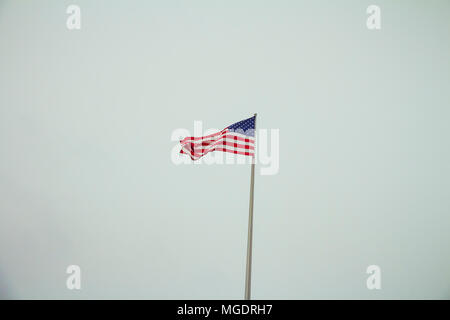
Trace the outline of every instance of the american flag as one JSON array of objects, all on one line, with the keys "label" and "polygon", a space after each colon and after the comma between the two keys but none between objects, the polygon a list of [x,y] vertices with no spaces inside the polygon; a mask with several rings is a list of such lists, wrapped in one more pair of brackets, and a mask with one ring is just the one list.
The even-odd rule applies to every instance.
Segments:
[{"label": "american flag", "polygon": [[216,133],[210,135],[199,137],[186,137],[180,141],[182,147],[179,153],[189,155],[192,160],[197,160],[209,152],[216,151],[228,152],[248,156],[254,156],[255,140],[255,116],[235,123]]}]

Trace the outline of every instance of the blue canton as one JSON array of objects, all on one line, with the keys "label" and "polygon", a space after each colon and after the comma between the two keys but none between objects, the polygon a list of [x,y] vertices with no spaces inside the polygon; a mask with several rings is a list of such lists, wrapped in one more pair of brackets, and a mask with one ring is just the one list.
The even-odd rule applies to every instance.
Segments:
[{"label": "blue canton", "polygon": [[243,120],[231,125],[228,127],[229,131],[240,133],[249,136],[254,137],[255,125],[255,116],[254,115],[253,117]]}]

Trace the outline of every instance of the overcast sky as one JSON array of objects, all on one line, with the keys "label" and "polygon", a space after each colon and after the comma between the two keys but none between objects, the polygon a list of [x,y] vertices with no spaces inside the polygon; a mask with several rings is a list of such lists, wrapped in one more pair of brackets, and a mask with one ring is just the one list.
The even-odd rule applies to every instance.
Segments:
[{"label": "overcast sky", "polygon": [[[257,299],[369,299],[450,298],[450,124],[450,1],[204,1],[58,1],[0,1],[0,298],[51,299],[135,298],[140,299],[242,299],[244,294],[250,166],[246,165],[175,165],[171,159],[173,130],[183,128],[193,132],[195,120],[202,120],[204,128],[222,128],[258,113],[258,128],[279,129],[280,161],[278,175],[256,175],[252,296]],[[78,264],[82,272],[81,290],[66,289],[66,267]],[[381,7],[381,30],[366,29],[366,9],[371,3]],[[81,7],[81,30],[68,30],[66,9],[71,3]],[[368,265],[380,266],[382,290],[367,290]]]}]

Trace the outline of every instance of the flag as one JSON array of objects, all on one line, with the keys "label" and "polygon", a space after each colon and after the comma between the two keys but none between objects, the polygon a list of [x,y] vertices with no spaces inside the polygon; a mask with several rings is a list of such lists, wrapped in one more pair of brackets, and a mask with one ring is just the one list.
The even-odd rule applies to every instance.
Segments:
[{"label": "flag", "polygon": [[255,140],[255,116],[235,123],[216,133],[210,135],[199,137],[187,137],[181,140],[180,141],[182,147],[179,153],[189,155],[192,160],[197,160],[209,152],[216,151],[228,152],[248,156],[254,156]]}]

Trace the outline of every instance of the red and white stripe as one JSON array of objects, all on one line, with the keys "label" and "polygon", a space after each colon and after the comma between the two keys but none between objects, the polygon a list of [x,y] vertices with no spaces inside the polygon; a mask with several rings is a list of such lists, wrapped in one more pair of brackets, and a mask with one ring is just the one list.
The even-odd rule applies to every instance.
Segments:
[{"label": "red and white stripe", "polygon": [[180,153],[189,155],[192,160],[197,160],[206,154],[212,151],[219,151],[226,152],[248,156],[254,156],[255,141],[254,138],[240,133],[229,131],[227,127],[223,130],[213,134],[201,137],[187,137],[180,141],[182,147]]}]

